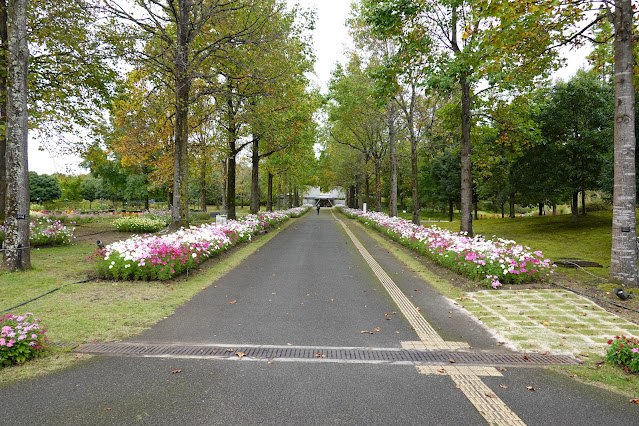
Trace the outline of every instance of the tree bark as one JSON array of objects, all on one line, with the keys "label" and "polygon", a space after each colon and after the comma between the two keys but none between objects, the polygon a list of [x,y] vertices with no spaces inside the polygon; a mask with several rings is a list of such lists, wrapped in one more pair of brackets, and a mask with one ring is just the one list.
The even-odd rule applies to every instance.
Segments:
[{"label": "tree bark", "polygon": [[267,199],[266,210],[268,211],[272,211],[273,209],[273,180],[274,176],[273,174],[269,172],[268,175],[268,180]]},{"label": "tree bark", "polygon": [[202,212],[207,212],[206,193],[206,163],[204,160],[200,167],[200,192],[201,202],[200,207]]},{"label": "tree bark", "polygon": [[582,215],[586,215],[587,214],[586,207],[586,202],[585,198],[586,194],[585,190],[583,191],[581,191],[582,211]]},{"label": "tree bark", "polygon": [[392,102],[389,111],[388,123],[389,139],[390,161],[391,168],[390,175],[390,191],[389,214],[392,217],[397,216],[398,212],[397,207],[397,166],[396,143],[395,118],[395,106]]},{"label": "tree bark", "polygon": [[471,126],[471,106],[470,85],[466,74],[462,73],[460,79],[462,95],[461,110],[462,131],[461,152],[461,231],[466,232],[469,236],[473,236],[472,197],[472,185],[473,187],[471,168],[471,142],[470,138]]},{"label": "tree bark", "polygon": [[175,103],[176,113],[175,117],[174,158],[173,201],[171,212],[171,219],[170,230],[176,230],[188,224],[188,196],[187,187],[188,181],[187,177],[188,155],[188,119],[191,81],[188,71],[189,50],[188,35],[191,25],[190,18],[191,0],[179,0],[179,15],[177,26],[176,48],[174,61],[175,71]]},{"label": "tree bark", "polygon": [[636,287],[638,283],[637,253],[635,156],[635,94],[633,84],[633,12],[631,0],[615,0],[615,61],[614,65],[615,75],[615,103],[614,146],[614,173],[612,239],[610,274],[611,279],[621,282],[625,286]]},{"label": "tree bark", "polygon": [[226,188],[227,192],[226,200],[227,204],[226,206],[227,218],[235,220],[236,218],[236,202],[235,198],[236,194],[236,180],[237,130],[237,126],[233,102],[231,82],[228,84],[229,92],[226,99],[227,105],[227,149],[228,153],[227,166],[227,184]]},{"label": "tree bark", "polygon": [[227,194],[226,187],[227,183],[228,167],[227,168],[228,163],[228,159],[224,159],[223,162],[223,168],[221,186],[222,209],[226,214],[227,208]]},{"label": "tree bark", "polygon": [[27,84],[29,53],[27,39],[27,0],[14,0],[9,3],[7,12],[8,48],[6,142],[7,180],[5,214],[5,234],[3,264],[6,269],[13,271],[23,271],[31,268],[29,241],[29,194],[28,157],[28,88]]},{"label": "tree bark", "polygon": [[[6,169],[6,131],[0,131],[0,223],[4,223],[6,203],[7,180]],[[6,0],[0,0],[0,69],[7,69],[7,7]],[[0,128],[6,128],[7,100],[7,78],[5,73],[0,73]]]},{"label": "tree bark", "polygon": [[259,137],[254,138],[252,146],[252,164],[251,187],[251,193],[250,214],[258,214],[260,207],[260,199],[259,176],[259,163],[260,159],[259,154]]},{"label": "tree bark", "polygon": [[382,211],[381,198],[381,164],[379,159],[375,159],[375,191],[376,209],[377,213]]},{"label": "tree bark", "polygon": [[448,209],[449,222],[452,222],[454,217],[454,202],[451,198],[450,200],[449,198]]},{"label": "tree bark", "polygon": [[579,192],[575,190],[572,194],[571,205],[571,211],[572,217],[571,222],[575,224],[578,223],[579,219],[578,198]]}]

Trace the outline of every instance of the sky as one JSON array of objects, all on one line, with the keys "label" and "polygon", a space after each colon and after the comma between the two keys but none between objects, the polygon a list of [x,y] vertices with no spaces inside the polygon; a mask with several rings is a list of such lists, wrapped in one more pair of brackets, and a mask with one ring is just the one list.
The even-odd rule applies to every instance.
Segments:
[{"label": "sky", "polygon": [[[352,48],[352,42],[346,28],[345,23],[350,11],[350,0],[287,0],[289,4],[298,3],[305,8],[315,9],[317,13],[316,27],[314,33],[314,49],[316,54],[315,75],[311,79],[325,91],[331,72],[337,63],[346,63],[346,51]],[[62,173],[69,174],[89,173],[86,170],[79,168],[80,157],[72,156],[64,156],[45,150],[39,150],[42,144],[37,140],[29,139],[29,170],[42,174]],[[569,79],[580,68],[586,66],[585,52],[563,52],[570,59],[566,67],[555,74],[556,78]]]}]

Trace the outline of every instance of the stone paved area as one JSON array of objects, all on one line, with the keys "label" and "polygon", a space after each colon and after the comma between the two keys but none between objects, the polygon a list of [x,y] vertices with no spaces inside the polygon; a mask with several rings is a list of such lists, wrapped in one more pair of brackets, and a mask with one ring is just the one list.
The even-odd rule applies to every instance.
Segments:
[{"label": "stone paved area", "polygon": [[604,355],[607,348],[607,341],[616,335],[639,336],[639,326],[606,311],[591,301],[576,294],[561,290],[523,290],[505,291],[481,291],[467,294],[456,301],[496,333],[505,344],[511,344],[518,350],[525,351],[563,353],[585,356],[592,354]]}]

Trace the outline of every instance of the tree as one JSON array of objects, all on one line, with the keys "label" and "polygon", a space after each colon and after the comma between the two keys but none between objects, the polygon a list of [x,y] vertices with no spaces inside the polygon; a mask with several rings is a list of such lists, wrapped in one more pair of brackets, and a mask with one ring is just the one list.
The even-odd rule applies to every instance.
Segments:
[{"label": "tree", "polygon": [[494,2],[453,0],[412,2],[401,0],[363,0],[363,11],[366,21],[379,33],[394,39],[399,47],[396,60],[404,67],[415,70],[422,74],[425,85],[446,91],[456,84],[461,92],[461,106],[460,113],[462,178],[461,182],[462,210],[461,230],[472,235],[472,214],[473,182],[471,170],[471,118],[473,101],[477,95],[472,91],[479,80],[485,79],[490,86],[512,87],[517,84],[530,84],[536,75],[546,72],[557,53],[547,47],[551,45],[559,19],[575,19],[545,13],[552,9],[552,4],[544,4],[542,8],[534,2]]},{"label": "tree", "polygon": [[635,91],[633,85],[633,69],[634,65],[633,44],[634,37],[633,8],[631,0],[616,0],[614,20],[615,38],[615,55],[614,70],[615,74],[614,119],[614,179],[612,241],[610,274],[611,278],[633,287],[638,285],[637,250],[636,205],[635,150],[636,145],[635,128]]},{"label": "tree", "polygon": [[188,150],[189,130],[189,109],[193,101],[219,90],[219,69],[211,63],[228,56],[230,51],[235,51],[239,46],[260,41],[256,36],[261,28],[272,16],[273,2],[247,2],[240,0],[213,0],[205,1],[183,0],[139,0],[134,11],[121,0],[105,0],[108,10],[116,17],[131,24],[128,29],[137,32],[137,36],[146,42],[145,48],[131,51],[138,63],[144,64],[173,95],[174,126],[173,147],[173,202],[171,208],[171,230],[177,230],[188,222],[187,191]]},{"label": "tree", "polygon": [[63,195],[58,180],[54,177],[46,174],[40,175],[35,172],[29,172],[29,183],[30,201],[39,203],[58,199]]},{"label": "tree", "polygon": [[561,183],[561,189],[569,194],[572,201],[573,224],[578,222],[578,193],[597,189],[603,164],[603,158],[608,149],[609,141],[612,137],[613,117],[612,92],[610,86],[602,82],[595,73],[580,71],[569,82],[557,82],[549,94],[549,98],[537,116],[541,129],[541,135],[546,142],[555,146],[555,155],[558,157],[553,172]]},{"label": "tree", "polygon": [[28,152],[27,148],[28,138],[28,92],[27,83],[29,54],[27,38],[27,18],[26,14],[27,0],[14,0],[9,2],[7,12],[7,50],[8,54],[6,140],[6,168],[7,180],[5,210],[5,232],[3,264],[6,269],[13,271],[30,269],[29,226],[29,207]]},{"label": "tree", "polygon": [[102,180],[91,177],[88,177],[82,180],[81,189],[82,198],[89,201],[91,207],[92,202],[102,197]]},{"label": "tree", "polygon": [[[362,68],[362,61],[358,56],[354,55],[349,62],[345,70],[340,67],[335,71],[329,85],[329,91],[330,101],[327,106],[330,129],[330,136],[332,141],[349,147],[361,153],[361,159],[359,163],[365,166],[371,163],[375,180],[376,210],[381,212],[381,170],[388,148],[385,138],[385,132],[388,128],[385,108],[379,104],[373,93],[374,86],[372,81]],[[365,198],[368,203],[369,193],[368,171],[361,166],[359,176],[364,182]]]}]

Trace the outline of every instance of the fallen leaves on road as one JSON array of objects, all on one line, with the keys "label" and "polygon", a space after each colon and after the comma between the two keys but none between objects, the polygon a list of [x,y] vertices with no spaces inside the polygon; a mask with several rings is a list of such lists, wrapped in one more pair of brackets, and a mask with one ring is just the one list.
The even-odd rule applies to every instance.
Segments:
[{"label": "fallen leaves on road", "polygon": [[629,401],[630,403],[639,404],[639,399],[630,399]]},{"label": "fallen leaves on road", "polygon": [[245,353],[241,352],[237,352],[236,355],[237,356],[240,358],[245,357],[246,355]]},{"label": "fallen leaves on road", "polygon": [[381,330],[381,328],[380,327],[376,327],[375,330],[376,332],[380,332]]},{"label": "fallen leaves on road", "polygon": [[183,371],[180,369],[173,369],[172,371],[172,375],[173,374],[181,373]]},{"label": "fallen leaves on road", "polygon": [[315,357],[320,358],[325,358],[328,356],[325,354],[317,353],[316,352]]},{"label": "fallen leaves on road", "polygon": [[366,330],[364,330],[359,333],[363,334],[374,334],[373,332]]},{"label": "fallen leaves on road", "polygon": [[526,389],[531,391],[535,391],[536,390],[535,388],[531,386],[527,386]]},{"label": "fallen leaves on road", "polygon": [[498,367],[497,369],[500,371],[507,371],[507,369],[503,367]]},{"label": "fallen leaves on road", "polygon": [[497,342],[496,344],[497,346],[501,346],[505,345],[505,342]]},{"label": "fallen leaves on road", "polygon": [[231,305],[236,303],[238,301],[234,300],[232,301],[230,301],[229,304],[231,304]]},{"label": "fallen leaves on road", "polygon": [[583,352],[585,353],[580,353],[580,356],[585,357],[589,357],[590,355],[589,353]]},{"label": "fallen leaves on road", "polygon": [[489,398],[497,398],[495,394],[489,393],[491,394],[484,394]]},{"label": "fallen leaves on road", "polygon": [[441,369],[436,370],[440,373],[445,374],[445,369],[441,368]]},{"label": "fallen leaves on road", "polygon": [[543,324],[541,325],[546,326],[550,326],[551,324],[549,322],[545,321],[541,323]]},{"label": "fallen leaves on road", "polygon": [[508,386],[503,384],[499,384],[499,387],[505,389],[509,388],[508,387]]},{"label": "fallen leaves on road", "polygon": [[449,362],[452,363],[456,363],[456,361],[454,359],[450,358],[449,357]]}]

